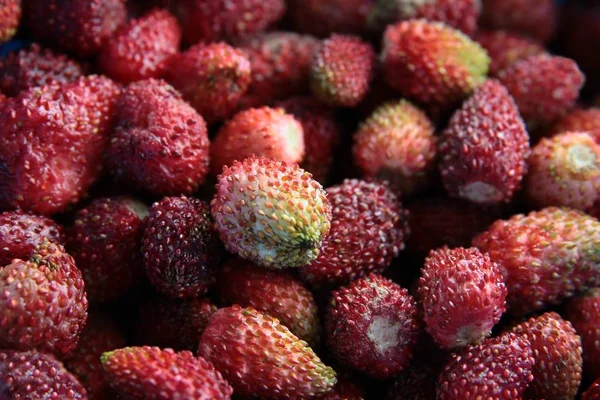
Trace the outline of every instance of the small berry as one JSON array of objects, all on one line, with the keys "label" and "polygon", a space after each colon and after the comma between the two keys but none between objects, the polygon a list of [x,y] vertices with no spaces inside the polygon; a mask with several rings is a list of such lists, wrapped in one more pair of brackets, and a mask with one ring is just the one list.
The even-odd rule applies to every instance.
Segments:
[{"label": "small berry", "polygon": [[600,108],[590,108],[588,109],[576,109],[566,114],[558,120],[551,130],[551,135],[561,134],[567,132],[585,132],[591,135],[596,143],[600,143]]},{"label": "small berry", "polygon": [[338,382],[330,392],[321,395],[315,398],[317,400],[364,400],[365,396],[363,388],[354,380],[351,379],[351,377],[344,375],[338,375]]},{"label": "small berry", "polygon": [[22,14],[21,0],[0,0],[0,45],[8,41],[16,34]]},{"label": "small berry", "polygon": [[600,378],[595,381],[592,384],[582,395],[582,400],[599,400],[600,398]]},{"label": "small berry", "polygon": [[564,316],[573,326],[582,339],[584,370],[585,374],[590,377],[600,377],[600,321],[598,317],[600,310],[600,288],[594,288],[587,291],[582,294],[567,301],[564,313]]},{"label": "small berry", "polygon": [[545,52],[543,45],[530,38],[518,35],[512,32],[500,30],[480,30],[474,35],[475,40],[487,51],[491,61],[489,71],[490,76],[495,76],[501,71],[512,65],[518,61],[535,55],[544,54]]},{"label": "small berry", "polygon": [[295,30],[315,35],[321,37],[326,37],[333,33],[362,35],[367,32],[367,27],[366,23],[369,13],[373,6],[373,0],[288,0],[288,13],[291,23]]},{"label": "small berry", "polygon": [[544,42],[548,41],[553,37],[557,23],[558,9],[556,3],[552,0],[482,0],[483,7],[481,21],[484,26],[495,29],[503,29],[516,32]]}]

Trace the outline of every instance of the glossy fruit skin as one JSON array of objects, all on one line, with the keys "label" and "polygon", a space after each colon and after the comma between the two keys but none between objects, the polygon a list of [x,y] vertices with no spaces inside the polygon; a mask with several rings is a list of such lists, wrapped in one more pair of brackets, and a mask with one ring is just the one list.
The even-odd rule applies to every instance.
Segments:
[{"label": "glossy fruit skin", "polygon": [[600,376],[600,324],[596,316],[600,310],[600,289],[594,288],[585,292],[578,296],[569,299],[566,303],[563,315],[573,326],[582,340],[584,371],[585,375],[592,378]]}]

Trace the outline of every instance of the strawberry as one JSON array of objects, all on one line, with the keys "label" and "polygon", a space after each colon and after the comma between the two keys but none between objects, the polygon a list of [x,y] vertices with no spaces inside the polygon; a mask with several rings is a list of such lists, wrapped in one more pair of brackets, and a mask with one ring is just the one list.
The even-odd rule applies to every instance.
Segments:
[{"label": "strawberry", "polygon": [[406,399],[417,400],[428,400],[435,399],[436,391],[436,383],[442,367],[439,363],[432,362],[430,358],[426,357],[421,358],[417,352],[411,365],[395,377],[385,396],[385,400],[402,400]]},{"label": "strawberry", "polygon": [[291,23],[295,30],[315,35],[321,37],[326,37],[333,33],[362,35],[367,32],[367,27],[366,23],[369,13],[373,6],[373,0],[288,0],[288,15]]},{"label": "strawberry", "polygon": [[325,394],[316,397],[317,400],[364,400],[364,396],[365,396],[363,388],[356,382],[349,377],[348,374],[342,375],[338,374],[338,381],[333,390]]},{"label": "strawberry", "polygon": [[490,76],[495,76],[501,71],[512,65],[518,61],[535,55],[544,54],[545,50],[542,44],[532,39],[512,32],[501,30],[480,30],[475,34],[474,39],[487,51],[491,61],[489,71]]},{"label": "strawberry", "polygon": [[585,132],[592,136],[595,142],[600,143],[600,108],[595,108],[594,107],[587,109],[577,108],[566,114],[558,120],[551,130],[550,134],[555,135],[567,132]]},{"label": "strawberry", "polygon": [[482,0],[483,9],[481,20],[482,25],[490,28],[499,29],[503,29],[520,33],[526,35],[543,42],[547,42],[553,37],[557,23],[558,9],[556,4],[551,0]]},{"label": "strawberry", "polygon": [[22,13],[21,0],[0,0],[0,44],[7,42],[14,36],[17,31]]},{"label": "strawberry", "polygon": [[588,376],[594,378],[600,376],[600,322],[597,317],[600,307],[600,288],[593,288],[567,301],[564,313],[564,318],[571,323],[581,338],[582,342],[583,351],[584,373]]},{"label": "strawberry", "polygon": [[600,399],[600,379],[597,379],[597,380],[593,382],[591,386],[583,393],[581,399],[584,400],[596,400]]},{"label": "strawberry", "polygon": [[243,308],[238,305],[218,310],[213,316],[202,335],[198,352],[216,367],[232,385],[237,395],[245,397],[257,397],[265,399],[307,398],[331,391],[337,381],[335,372],[329,367],[325,366],[308,345],[294,335],[276,319],[261,313],[252,308]]}]

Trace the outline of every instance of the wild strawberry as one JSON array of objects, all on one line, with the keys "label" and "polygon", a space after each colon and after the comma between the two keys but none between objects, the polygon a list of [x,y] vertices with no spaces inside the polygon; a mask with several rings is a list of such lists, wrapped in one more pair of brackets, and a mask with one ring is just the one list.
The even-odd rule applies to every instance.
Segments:
[{"label": "wild strawberry", "polygon": [[390,181],[392,186],[403,194],[409,196],[427,187],[435,164],[437,146],[433,125],[425,113],[407,101],[399,101],[386,103],[378,107],[360,126],[354,137],[353,155],[355,164],[359,167],[366,178],[378,178]]},{"label": "wild strawberry", "polygon": [[417,309],[416,302],[407,290],[377,274],[371,274],[366,277],[357,279],[347,286],[333,292],[326,318],[327,342],[329,350],[345,365],[377,378],[386,378],[394,376],[410,364],[420,329],[417,319]]},{"label": "wild strawberry", "polygon": [[2,397],[6,399],[58,399],[81,400],[88,399],[85,389],[72,374],[67,371],[62,363],[53,356],[48,354],[39,353],[35,350],[23,352],[8,350],[1,350],[0,355],[0,381],[2,381]]},{"label": "wild strawberry", "polygon": [[326,37],[333,33],[363,35],[366,31],[366,25],[367,17],[373,6],[373,0],[288,0],[288,15],[294,29],[303,32],[312,34],[321,37]]},{"label": "wild strawberry", "polygon": [[285,271],[271,271],[253,265],[246,261],[238,259],[230,259],[222,269],[219,276],[219,294],[223,302],[227,304],[237,304],[243,307],[252,307],[259,311],[279,319],[282,324],[289,328],[291,332],[299,338],[305,340],[311,347],[315,347],[319,344],[320,326],[317,306],[312,294],[297,278]]},{"label": "wild strawberry", "polygon": [[439,167],[443,183],[450,196],[462,198],[475,203],[488,204],[507,202],[511,200],[527,170],[526,160],[530,152],[529,137],[515,103],[505,88],[496,80],[487,80],[462,106],[452,117],[447,128],[442,135],[439,146],[440,160]]},{"label": "wild strawberry", "polygon": [[556,304],[578,292],[600,285],[600,254],[597,250],[600,245],[600,222],[594,218],[574,210],[550,207],[527,214],[514,215],[510,219],[496,221],[487,231],[473,239],[473,245],[489,255],[492,261],[498,263],[508,290],[507,302],[509,311],[516,315],[522,315],[541,309],[546,306]]},{"label": "wild strawberry", "polygon": [[532,372],[534,378],[524,394],[524,399],[573,399],[578,391],[581,379],[582,367],[582,354],[581,341],[570,323],[564,320],[557,313],[549,312],[537,318],[532,318],[510,330],[514,333],[519,335],[530,342],[535,362]]},{"label": "wild strawberry", "polygon": [[211,211],[216,223],[216,227],[227,250],[259,265],[274,268],[296,267],[305,265],[317,257],[323,241],[330,229],[331,207],[324,191],[320,184],[312,179],[309,173],[305,172],[296,165],[290,165],[283,162],[262,157],[251,157],[241,162],[234,162],[231,167],[225,167],[222,174],[218,177],[217,192],[211,203]]},{"label": "wild strawberry", "polygon": [[198,44],[171,58],[168,64],[166,78],[198,112],[209,124],[229,117],[236,109],[241,98],[248,88],[251,81],[251,68],[250,61],[244,56],[243,52],[224,43],[212,43],[207,45],[203,44]]},{"label": "wild strawberry", "polygon": [[505,400],[520,399],[527,388],[534,378],[532,373],[535,363],[534,354],[530,343],[525,337],[510,333],[494,338],[487,339],[478,345],[471,345],[459,352],[454,354],[439,378],[438,383],[436,400],[459,400],[500,399]]},{"label": "wild strawberry", "polygon": [[375,53],[371,46],[355,36],[333,34],[318,47],[313,56],[310,75],[312,92],[319,100],[329,105],[347,107],[354,107],[362,101],[368,91],[373,72],[375,60]]},{"label": "wild strawberry", "polygon": [[490,61],[484,49],[464,34],[441,23],[418,20],[408,20],[388,27],[384,33],[381,56],[384,75],[388,84],[402,94],[439,112],[443,112],[459,104],[484,82]]},{"label": "wild strawberry", "polygon": [[600,376],[600,322],[597,317],[600,310],[600,288],[593,288],[576,297],[569,300],[566,304],[565,310],[563,315],[573,326],[581,338],[583,351],[584,373],[588,376],[593,378]]},{"label": "wild strawberry", "polygon": [[166,64],[169,58],[177,53],[181,39],[181,32],[176,18],[164,10],[155,10],[138,19],[134,19],[114,33],[109,40],[103,41],[98,60],[98,65],[107,75],[116,80],[126,83],[151,78],[160,78],[166,72]]},{"label": "wild strawberry", "polygon": [[0,270],[0,303],[0,347],[18,350],[36,349],[61,355],[67,354],[75,348],[87,317],[88,304],[81,273],[77,268],[72,257],[65,252],[63,246],[46,241],[35,248],[28,262],[17,259]]},{"label": "wild strawberry", "polygon": [[51,219],[49,218],[17,210],[0,213],[0,268],[10,263],[15,259],[28,260],[35,247],[41,244],[46,240],[61,245],[65,245],[65,234],[63,228]]},{"label": "wild strawberry", "polygon": [[7,42],[14,36],[17,31],[22,13],[21,0],[0,0],[0,44]]},{"label": "wild strawberry", "polygon": [[543,42],[547,42],[553,37],[557,24],[557,5],[551,0],[482,0],[483,10],[482,12],[481,23],[485,26],[496,29],[503,29],[520,33],[534,38]]},{"label": "wild strawberry", "polygon": [[209,207],[206,202],[193,198],[183,197],[167,197],[158,202],[154,203],[150,209],[143,237],[142,251],[147,274],[150,280],[158,290],[172,297],[194,297],[206,293],[210,287],[216,283],[216,275],[221,256],[221,246],[214,230]]},{"label": "wild strawberry", "polygon": [[62,54],[55,53],[49,49],[43,49],[39,45],[34,43],[29,48],[18,51],[20,52],[9,53],[6,58],[0,60],[0,90],[8,96],[16,96],[22,91],[35,87],[39,87],[53,83],[66,83],[74,81],[84,75],[83,70],[81,65],[76,61]]},{"label": "wild strawberry", "polygon": [[600,108],[594,108],[584,109],[578,108],[580,109],[575,109],[561,117],[556,123],[551,130],[551,135],[561,134],[567,132],[585,132],[592,136],[596,143],[600,143]]},{"label": "wild strawberry", "polygon": [[600,399],[600,378],[595,381],[592,384],[582,395],[581,399],[584,400],[596,400]]},{"label": "wild strawberry", "polygon": [[330,392],[321,395],[315,398],[317,400],[364,400],[364,396],[365,396],[363,388],[354,380],[350,377],[346,375],[342,375],[338,374],[338,382]]},{"label": "wild strawberry", "polygon": [[95,200],[88,206],[79,211],[76,216],[73,225],[68,232],[68,241],[67,248],[75,260],[78,267],[82,273],[89,302],[95,303],[116,299],[127,293],[142,270],[141,265],[142,261],[139,252],[144,220],[148,213],[146,205],[129,197],[101,198]]},{"label": "wild strawberry", "polygon": [[518,61],[535,55],[544,54],[545,50],[542,44],[532,39],[512,32],[501,30],[480,30],[474,36],[475,40],[487,51],[491,61],[489,71],[490,76],[495,76],[501,71],[512,65]]},{"label": "wild strawberry", "polygon": [[135,187],[156,195],[189,194],[195,191],[203,181],[208,171],[209,159],[209,143],[205,121],[171,86],[160,80],[150,79],[129,84],[119,100],[115,127],[107,153],[107,167],[119,183]]},{"label": "wild strawberry", "polygon": [[318,258],[300,270],[302,277],[313,287],[342,285],[372,272],[380,273],[387,268],[404,247],[404,238],[407,233],[405,212],[402,208],[399,200],[385,183],[357,180],[345,180],[342,184],[327,188],[327,195],[332,208],[331,231],[325,239]]},{"label": "wild strawberry", "polygon": [[291,164],[299,163],[303,158],[305,151],[305,145],[302,125],[291,115],[286,113],[283,109],[276,109],[268,107],[244,110],[237,114],[220,129],[211,144],[211,170],[215,175],[221,172],[224,166],[231,166],[235,160],[243,160],[253,155],[276,159]]},{"label": "wild strawberry", "polygon": [[145,399],[149,400],[168,399],[178,400],[191,399],[203,399],[226,400],[230,399],[232,392],[232,388],[222,377],[212,364],[200,357],[195,357],[189,350],[177,353],[171,349],[143,346],[145,347],[128,347],[104,353],[101,357],[101,363],[110,385],[121,395],[129,399]]},{"label": "wild strawberry", "polygon": [[233,386],[236,394],[245,397],[258,397],[265,399],[307,398],[331,391],[337,381],[335,372],[324,364],[307,344],[294,335],[276,319],[261,313],[252,308],[243,308],[234,306],[220,309],[214,314],[202,335],[198,352],[215,366]]}]

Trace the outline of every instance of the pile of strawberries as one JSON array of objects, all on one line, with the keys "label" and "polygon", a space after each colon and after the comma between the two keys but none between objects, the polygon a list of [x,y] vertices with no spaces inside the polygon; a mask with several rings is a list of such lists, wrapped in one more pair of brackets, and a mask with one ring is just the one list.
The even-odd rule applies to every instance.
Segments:
[{"label": "pile of strawberries", "polygon": [[72,399],[221,400],[229,399],[412,400],[600,400],[600,96],[600,1],[560,5],[550,0],[0,0],[0,41],[7,56],[0,58],[0,400]]}]

